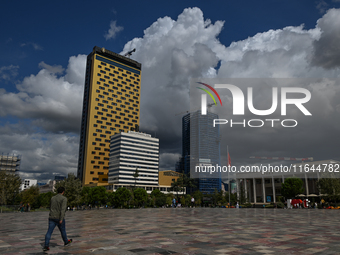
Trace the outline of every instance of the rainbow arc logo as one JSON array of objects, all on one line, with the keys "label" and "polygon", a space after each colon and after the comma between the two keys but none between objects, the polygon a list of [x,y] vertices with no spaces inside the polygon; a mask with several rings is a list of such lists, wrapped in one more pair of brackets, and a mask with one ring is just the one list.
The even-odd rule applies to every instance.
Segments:
[{"label": "rainbow arc logo", "polygon": [[[206,94],[202,94],[201,97],[201,113],[202,115],[206,115],[207,113],[207,96]],[[197,82],[197,83],[205,86],[211,90],[217,97],[222,107],[222,102],[220,97],[216,90],[211,86],[207,84],[201,82]],[[213,95],[209,90],[200,87],[196,87],[201,90],[202,90],[208,94],[213,100],[215,105],[217,105],[217,103]]]}]

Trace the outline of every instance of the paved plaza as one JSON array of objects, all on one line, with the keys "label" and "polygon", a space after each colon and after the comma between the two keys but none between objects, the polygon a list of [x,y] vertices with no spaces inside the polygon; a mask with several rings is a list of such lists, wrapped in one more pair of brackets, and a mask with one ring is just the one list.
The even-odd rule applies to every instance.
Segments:
[{"label": "paved plaza", "polygon": [[[122,255],[171,254],[294,254],[340,254],[340,210],[295,209],[291,210],[277,209],[236,209],[214,208],[156,208],[154,209],[107,209],[80,211],[71,211],[66,213],[66,226],[68,237],[74,239],[70,247],[64,247],[59,231],[56,227],[52,237],[48,254],[116,254]],[[43,254],[42,247],[47,229],[48,212],[32,212],[28,213],[6,213],[0,214],[0,254]]]}]

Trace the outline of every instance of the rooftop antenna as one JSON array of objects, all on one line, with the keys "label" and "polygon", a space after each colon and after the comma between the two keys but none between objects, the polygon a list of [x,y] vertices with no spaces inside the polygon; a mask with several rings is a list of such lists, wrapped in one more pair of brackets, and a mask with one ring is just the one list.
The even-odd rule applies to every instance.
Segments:
[{"label": "rooftop antenna", "polygon": [[124,56],[128,57],[131,58],[129,57],[133,54],[132,53],[136,51],[135,47],[133,50],[127,52]]}]

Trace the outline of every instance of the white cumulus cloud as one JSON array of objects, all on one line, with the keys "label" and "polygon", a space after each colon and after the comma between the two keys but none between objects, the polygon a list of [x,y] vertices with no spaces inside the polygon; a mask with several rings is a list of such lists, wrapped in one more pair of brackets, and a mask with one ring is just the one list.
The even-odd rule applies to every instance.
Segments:
[{"label": "white cumulus cloud", "polygon": [[111,21],[110,23],[110,27],[108,31],[104,36],[106,40],[113,39],[116,37],[117,33],[118,33],[124,29],[122,26],[117,26],[117,21]]}]

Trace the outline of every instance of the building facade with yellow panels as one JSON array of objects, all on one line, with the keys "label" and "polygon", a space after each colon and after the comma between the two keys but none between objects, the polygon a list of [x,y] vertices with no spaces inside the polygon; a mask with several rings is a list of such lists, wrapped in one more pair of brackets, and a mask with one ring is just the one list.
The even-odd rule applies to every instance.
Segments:
[{"label": "building facade with yellow panels", "polygon": [[171,184],[176,181],[181,175],[182,174],[171,170],[167,170],[165,171],[159,171],[159,185],[162,186],[170,186],[171,188]]},{"label": "building facade with yellow panels", "polygon": [[77,176],[81,180],[83,185],[107,185],[108,181],[110,142],[110,137],[115,134],[122,132],[135,131],[139,130],[141,75],[141,64],[135,61],[105,49],[95,46],[87,58],[82,117],[79,151],[78,168]]}]

